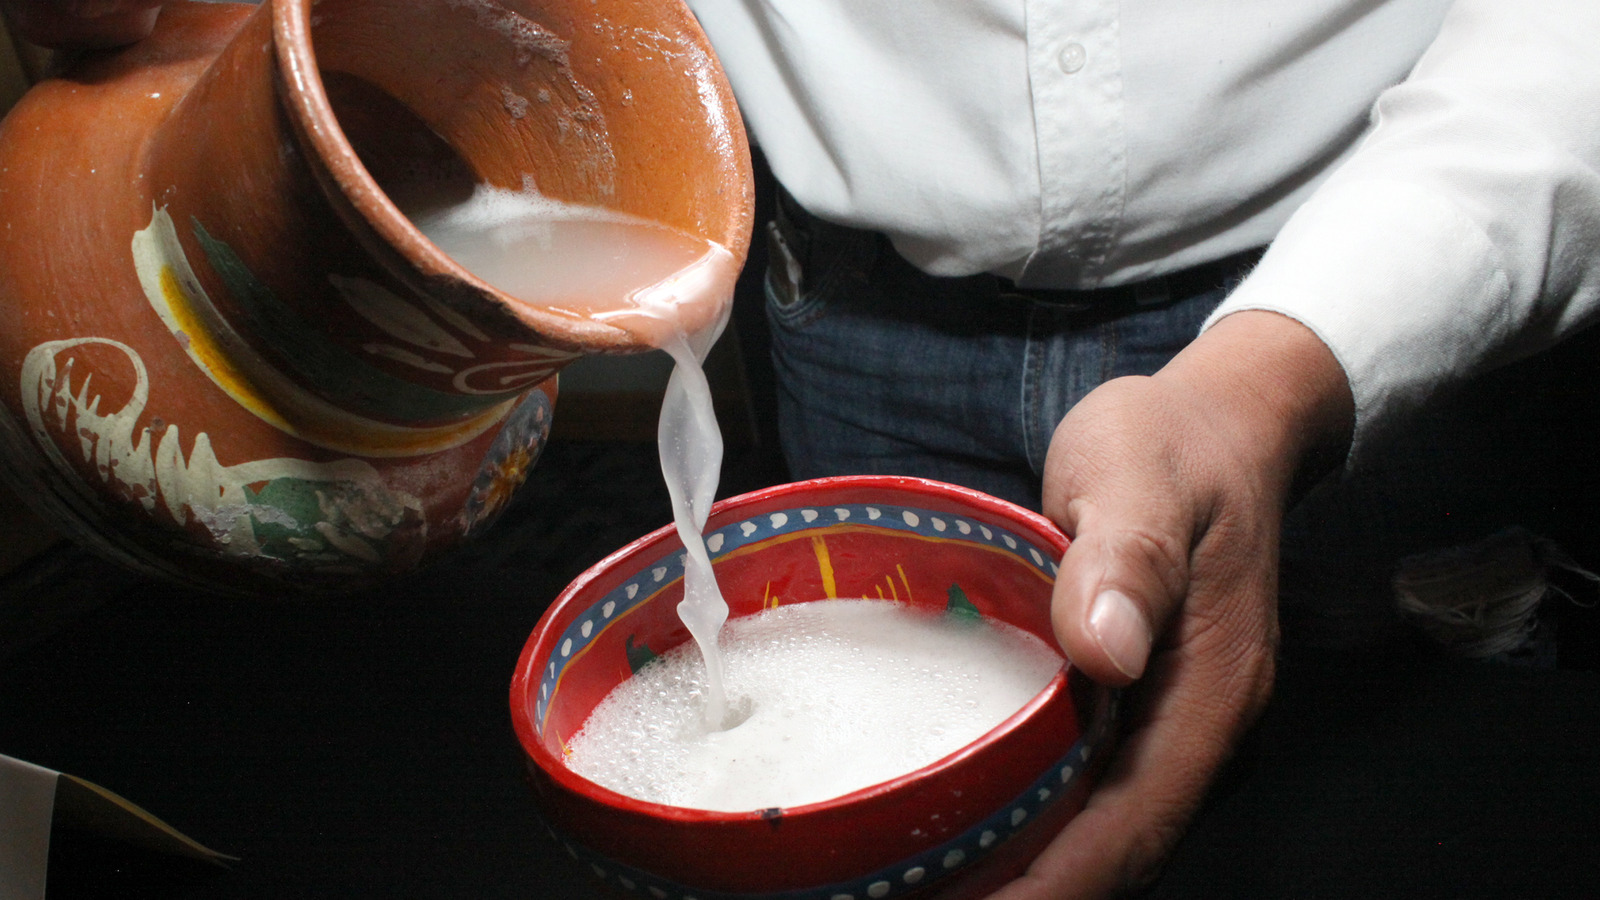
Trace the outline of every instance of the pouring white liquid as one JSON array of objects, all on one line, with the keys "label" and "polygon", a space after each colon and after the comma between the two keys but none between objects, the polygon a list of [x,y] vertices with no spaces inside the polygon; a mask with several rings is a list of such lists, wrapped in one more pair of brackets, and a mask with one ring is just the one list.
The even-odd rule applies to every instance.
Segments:
[{"label": "pouring white liquid", "polygon": [[[676,527],[687,552],[683,599],[677,610],[704,656],[708,677],[704,720],[710,729],[725,727],[727,708],[717,636],[729,612],[716,583],[702,533],[719,481],[723,444],[701,363],[727,323],[737,268],[731,252],[719,245],[656,223],[597,208],[561,203],[530,192],[512,192],[479,185],[465,202],[412,211],[412,221],[434,244],[482,280],[509,295],[535,305],[610,322],[672,355],[676,363],[663,402],[658,433],[662,471],[672,500]],[[679,325],[684,306],[712,302],[721,310],[711,327],[690,335]]]},{"label": "pouring white liquid", "polygon": [[[467,201],[412,215],[415,223],[435,244],[484,281],[526,302],[610,322],[671,354],[676,362],[664,399],[658,435],[662,468],[686,554],[683,599],[677,608],[700,653],[680,646],[623,683],[598,707],[569,745],[572,768],[599,784],[641,799],[693,808],[740,811],[821,801],[910,772],[965,746],[1021,708],[1047,684],[1061,665],[1061,656],[1038,639],[1006,626],[951,621],[887,602],[830,600],[787,606],[730,623],[702,535],[718,482],[723,447],[701,363],[727,321],[736,269],[727,249],[668,228],[606,211],[557,203],[534,195],[479,187]],[[711,328],[688,335],[678,325],[683,304],[709,302],[722,309]],[[728,694],[741,698],[730,711]]]}]

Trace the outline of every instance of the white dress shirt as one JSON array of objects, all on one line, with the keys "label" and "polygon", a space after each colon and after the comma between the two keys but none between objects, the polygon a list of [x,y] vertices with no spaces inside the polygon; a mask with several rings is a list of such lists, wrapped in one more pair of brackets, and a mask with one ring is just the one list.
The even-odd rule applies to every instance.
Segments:
[{"label": "white dress shirt", "polygon": [[750,127],[778,177],[803,206],[824,219],[884,232],[907,260],[936,275],[995,271],[1030,287],[1090,288],[1130,282],[1275,242],[1260,266],[1212,319],[1245,308],[1273,309],[1303,322],[1329,344],[1349,375],[1357,402],[1358,436],[1454,376],[1537,349],[1594,317],[1600,290],[1600,0],[771,0],[689,0],[723,61]]}]

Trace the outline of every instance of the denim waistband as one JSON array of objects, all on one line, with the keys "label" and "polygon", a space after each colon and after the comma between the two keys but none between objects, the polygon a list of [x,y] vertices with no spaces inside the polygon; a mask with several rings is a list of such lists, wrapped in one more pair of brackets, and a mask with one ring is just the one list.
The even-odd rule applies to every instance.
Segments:
[{"label": "denim waistband", "polygon": [[[1119,310],[1157,308],[1239,281],[1259,260],[1265,248],[1254,248],[1210,262],[1128,284],[1085,290],[1024,288],[999,275],[968,276],[992,280],[996,297],[1039,302],[1066,312],[1114,313]],[[898,262],[911,267],[894,249],[887,237],[879,233],[840,225],[813,216],[779,186],[775,220],[768,225],[769,240],[782,250],[771,255],[772,265],[779,265],[781,260],[791,259],[799,264],[799,271],[790,274],[797,286],[802,272],[809,269],[813,253],[828,253],[869,242],[877,245],[878,254],[891,256]]]}]

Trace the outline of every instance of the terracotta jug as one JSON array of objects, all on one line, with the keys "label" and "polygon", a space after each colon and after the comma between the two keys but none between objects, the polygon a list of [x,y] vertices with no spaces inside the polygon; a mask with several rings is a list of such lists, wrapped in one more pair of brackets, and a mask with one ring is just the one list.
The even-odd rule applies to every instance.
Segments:
[{"label": "terracotta jug", "polygon": [[[226,591],[345,590],[412,569],[486,527],[526,475],[547,437],[559,368],[581,354],[646,350],[626,331],[580,315],[518,302],[472,276],[421,235],[391,199],[413,187],[466,192],[479,182],[642,216],[721,244],[743,260],[752,208],[747,144],[731,94],[694,19],[677,0],[269,0],[259,5],[178,2],[164,9],[153,36],[118,53],[96,55],[31,91],[0,127],[0,466],[22,492],[75,539],[142,571]],[[681,310],[691,330],[721,314],[716,301]]]}]

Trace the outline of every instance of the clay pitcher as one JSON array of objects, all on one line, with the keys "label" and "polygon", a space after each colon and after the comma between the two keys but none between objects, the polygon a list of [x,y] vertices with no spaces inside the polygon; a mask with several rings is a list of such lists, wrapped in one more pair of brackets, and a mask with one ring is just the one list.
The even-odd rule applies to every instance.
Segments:
[{"label": "clay pitcher", "polygon": [[[407,192],[465,196],[477,182],[646,217],[725,247],[742,262],[752,216],[748,150],[731,94],[696,23],[677,0],[269,0],[260,6],[181,2],[166,8],[152,37],[121,52],[93,57],[29,93],[0,127],[0,470],[74,539],[141,571],[226,591],[347,590],[414,568],[485,527],[528,473],[547,437],[559,368],[581,354],[643,351],[641,339],[602,320],[514,300],[471,275],[421,235],[395,204]],[[723,314],[721,297],[679,310],[689,330]]]}]

